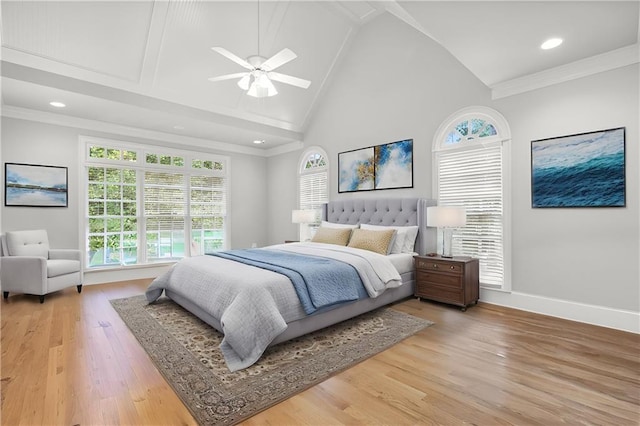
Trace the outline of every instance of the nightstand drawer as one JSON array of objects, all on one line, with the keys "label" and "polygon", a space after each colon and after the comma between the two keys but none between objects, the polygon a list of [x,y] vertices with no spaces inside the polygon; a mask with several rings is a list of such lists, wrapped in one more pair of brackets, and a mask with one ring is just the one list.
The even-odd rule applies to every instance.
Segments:
[{"label": "nightstand drawer", "polygon": [[418,282],[422,282],[429,285],[434,284],[445,287],[453,289],[462,289],[463,285],[463,281],[461,276],[457,275],[453,275],[445,274],[438,272],[432,272],[428,271],[418,270],[417,273],[418,277]]},{"label": "nightstand drawer", "polygon": [[417,296],[450,303],[459,304],[463,303],[464,299],[462,289],[458,289],[434,285],[427,283],[418,283],[416,287],[416,294]]},{"label": "nightstand drawer", "polygon": [[416,262],[416,268],[419,269],[438,271],[458,274],[462,274],[463,270],[463,265],[458,263],[446,262],[442,262],[435,260],[430,260],[418,259]]}]

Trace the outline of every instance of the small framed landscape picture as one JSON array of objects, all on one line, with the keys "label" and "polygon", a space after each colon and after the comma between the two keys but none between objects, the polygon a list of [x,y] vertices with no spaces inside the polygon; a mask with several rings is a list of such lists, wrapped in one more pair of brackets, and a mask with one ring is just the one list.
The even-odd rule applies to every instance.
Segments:
[{"label": "small framed landscape picture", "polygon": [[68,171],[66,167],[13,163],[5,163],[5,206],[51,207],[68,207]]},{"label": "small framed landscape picture", "polygon": [[625,127],[616,128],[531,141],[531,159],[532,207],[537,208],[570,207],[624,207],[626,203],[625,174]]}]

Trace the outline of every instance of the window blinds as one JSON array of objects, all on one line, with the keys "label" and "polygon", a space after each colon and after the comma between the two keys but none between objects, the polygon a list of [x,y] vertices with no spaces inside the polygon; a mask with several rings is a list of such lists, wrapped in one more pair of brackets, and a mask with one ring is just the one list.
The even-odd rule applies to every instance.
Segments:
[{"label": "window blinds", "polygon": [[501,288],[504,282],[503,216],[502,147],[498,145],[477,149],[438,152],[438,193],[439,203],[443,205],[462,205],[466,207],[467,215],[467,223],[465,227],[453,230],[453,253],[469,255],[480,259],[480,281],[485,286]]},{"label": "window blinds", "polygon": [[327,178],[327,171],[325,171],[302,174],[300,177],[300,209],[316,209],[321,208],[322,205],[328,201]]}]

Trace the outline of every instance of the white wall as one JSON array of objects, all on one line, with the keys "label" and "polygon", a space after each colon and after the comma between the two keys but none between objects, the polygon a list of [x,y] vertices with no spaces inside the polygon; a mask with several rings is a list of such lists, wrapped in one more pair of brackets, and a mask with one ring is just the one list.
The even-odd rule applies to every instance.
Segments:
[{"label": "white wall", "polygon": [[[168,146],[172,146],[170,144],[86,130],[2,117],[1,134],[1,153],[3,162],[12,162],[64,166],[69,168],[69,206],[64,208],[6,207],[2,202],[1,226],[4,231],[39,228],[47,229],[52,246],[62,248],[78,248],[82,221],[80,216],[78,193],[79,153],[79,135],[90,135],[109,139]],[[258,245],[265,245],[267,241],[267,218],[263,213],[267,200],[267,160],[263,157],[223,152],[211,150],[210,152],[229,156],[231,160],[230,215],[230,240],[231,248],[250,247],[254,242]],[[87,276],[88,283],[104,281]],[[173,148],[188,149],[186,146],[173,146]],[[203,151],[201,147],[192,150]],[[121,279],[126,279],[128,275],[123,275]]]},{"label": "white wall", "polygon": [[[353,197],[372,197],[431,196],[431,145],[436,129],[447,116],[466,106],[485,105],[502,112],[510,125],[512,137],[512,293],[482,290],[481,300],[571,319],[640,332],[639,209],[638,86],[639,66],[633,66],[494,101],[490,99],[489,90],[437,44],[388,15],[382,15],[360,30],[305,136],[305,146],[319,145],[327,152],[330,162],[330,199]],[[627,155],[627,207],[588,209],[532,209],[530,195],[530,140],[626,125]],[[337,156],[339,152],[404,139],[414,138],[414,189],[337,194]],[[290,222],[290,210],[296,207],[296,173],[300,151],[269,159],[268,174],[270,199],[269,240],[273,244],[291,236],[295,228]]]}]

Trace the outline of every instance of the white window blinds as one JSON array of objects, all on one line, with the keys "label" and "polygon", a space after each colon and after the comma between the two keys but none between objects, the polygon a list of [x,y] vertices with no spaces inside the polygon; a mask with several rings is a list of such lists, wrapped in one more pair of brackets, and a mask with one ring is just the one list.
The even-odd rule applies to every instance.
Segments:
[{"label": "white window blinds", "polygon": [[318,209],[328,200],[327,181],[327,171],[322,171],[320,172],[310,173],[304,174],[300,176],[300,209]]},{"label": "white window blinds", "polygon": [[186,193],[185,178],[184,174],[167,172],[145,171],[144,186],[144,205],[145,227],[147,242],[147,256],[149,261],[155,261],[163,259],[167,260],[181,258],[185,255],[184,245],[185,239]]},{"label": "white window blinds", "polygon": [[465,227],[454,230],[452,248],[453,254],[472,256],[480,259],[480,280],[483,286],[501,288],[504,281],[503,210],[502,146],[498,144],[490,147],[478,146],[478,149],[443,151],[437,153],[438,193],[439,204],[465,206],[467,213],[467,223]]}]

